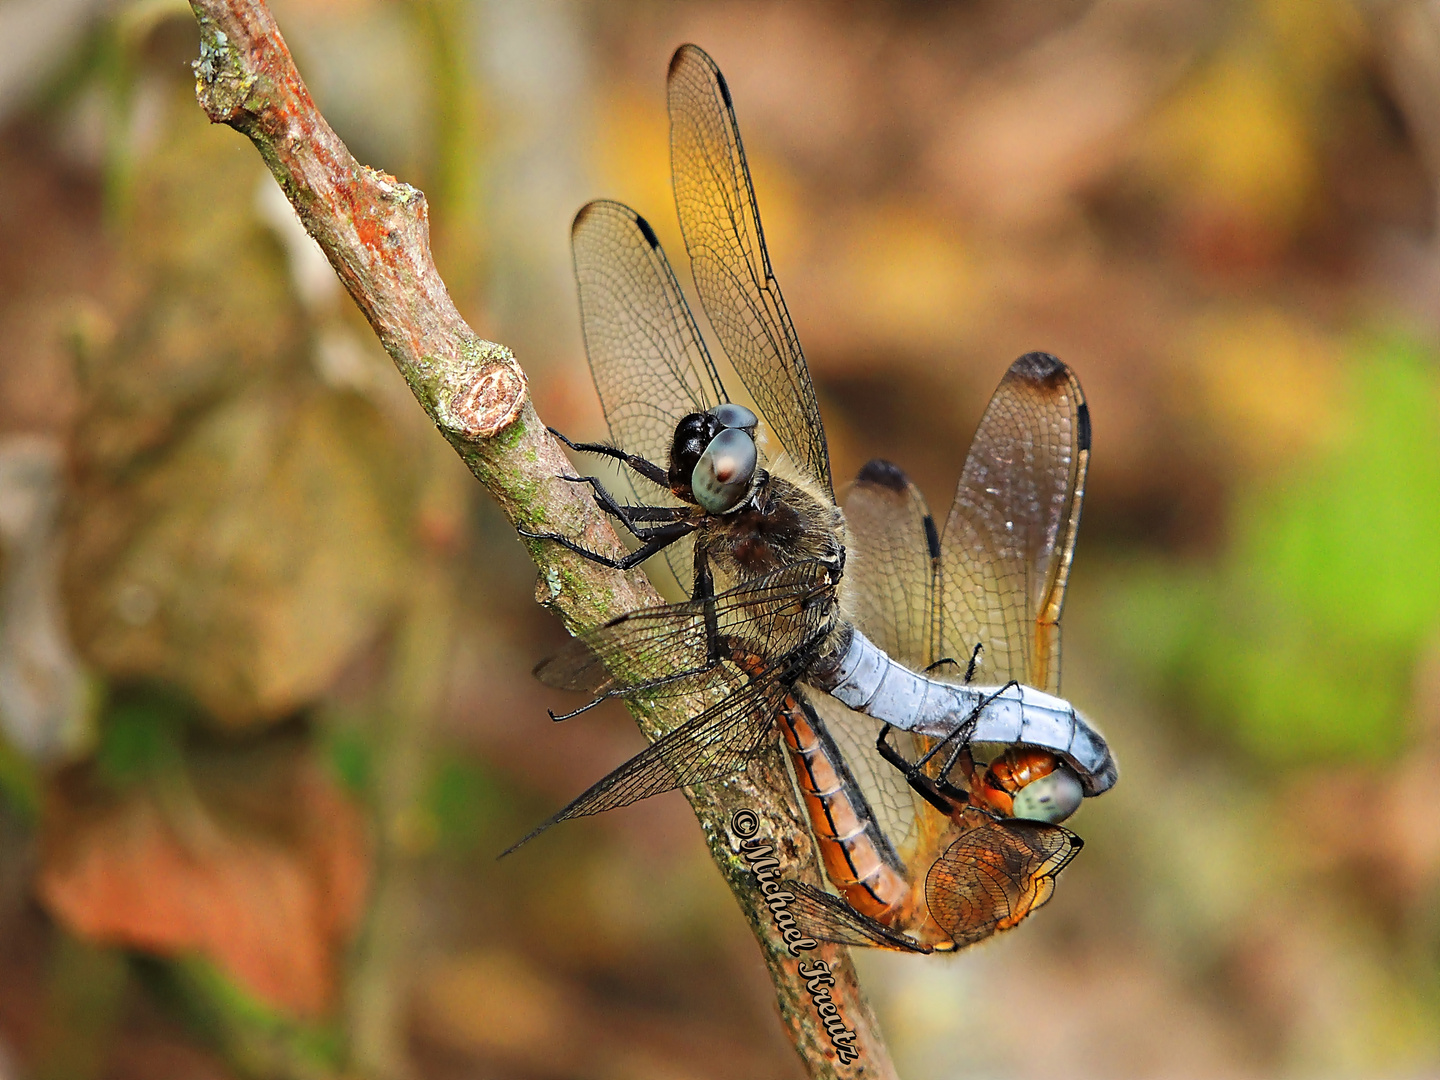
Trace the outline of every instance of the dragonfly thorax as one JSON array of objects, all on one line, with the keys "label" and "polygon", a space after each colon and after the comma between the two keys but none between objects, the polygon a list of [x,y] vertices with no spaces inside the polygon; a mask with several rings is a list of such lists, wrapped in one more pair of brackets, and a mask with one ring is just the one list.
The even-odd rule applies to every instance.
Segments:
[{"label": "dragonfly thorax", "polygon": [[745,581],[796,563],[817,561],[843,571],[845,557],[843,516],[835,505],[789,479],[765,470],[758,470],[751,493],[733,512],[715,518],[703,542],[719,576]]}]

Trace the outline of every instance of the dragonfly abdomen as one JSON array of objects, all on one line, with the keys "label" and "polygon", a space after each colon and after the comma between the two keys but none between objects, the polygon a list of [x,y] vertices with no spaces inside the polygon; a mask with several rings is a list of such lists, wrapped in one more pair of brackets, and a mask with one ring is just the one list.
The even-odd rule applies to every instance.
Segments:
[{"label": "dragonfly abdomen", "polygon": [[903,730],[939,738],[950,736],[960,724],[972,723],[967,742],[1005,746],[1023,744],[1051,751],[1067,761],[1079,776],[1087,796],[1099,795],[1114,785],[1118,770],[1104,738],[1065,700],[1016,682],[1003,687],[982,687],[944,682],[920,674],[896,662],[857,629],[852,629],[849,643],[842,652],[807,675],[807,680],[853,709]]},{"label": "dragonfly abdomen", "polygon": [[832,883],[854,910],[886,923],[911,904],[913,887],[895,851],[882,830],[818,717],[793,695],[787,698],[779,716],[780,726],[826,871]]}]

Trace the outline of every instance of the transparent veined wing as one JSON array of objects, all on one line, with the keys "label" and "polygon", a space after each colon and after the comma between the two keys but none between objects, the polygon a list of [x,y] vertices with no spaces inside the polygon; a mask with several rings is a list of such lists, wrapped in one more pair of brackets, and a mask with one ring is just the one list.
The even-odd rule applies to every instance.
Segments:
[{"label": "transparent veined wing", "polygon": [[[586,351],[612,442],[622,450],[667,467],[676,425],[683,416],[729,400],[687,302],[651,226],[639,214],[620,203],[600,199],[581,208],[572,225],[572,248]],[[692,541],[688,536],[665,550],[666,560],[683,592],[691,592],[693,568]],[[638,503],[677,504],[671,493],[637,480],[629,470],[624,470],[625,480]]]},{"label": "transparent veined wing", "polygon": [[895,660],[922,672],[937,660],[939,632],[936,603],[940,558],[939,538],[923,496],[899,467],[877,458],[864,465],[842,503],[851,536],[845,586],[851,598],[856,626]]},{"label": "transparent veined wing", "polygon": [[[843,499],[850,541],[844,585],[855,625],[894,659],[920,672],[940,660],[938,591],[940,568],[939,536],[922,494],[899,467],[878,458],[864,465]],[[885,833],[907,864],[934,860],[949,829],[948,820],[916,794],[901,772],[878,757],[875,744],[881,724],[817,693],[828,728]],[[928,739],[901,731],[891,731],[890,741],[910,760],[918,760],[931,745]],[[938,677],[963,675],[965,656],[955,665],[947,665],[933,673]]]},{"label": "transparent veined wing", "polygon": [[[929,807],[915,794],[902,773],[881,759],[875,749],[881,723],[851,710],[828,694],[807,688],[806,699],[819,716],[846,769],[858,788],[868,810],[874,817],[902,864],[906,864],[916,855]],[[943,817],[937,827],[944,828]]]},{"label": "transparent veined wing", "polygon": [[1060,616],[1078,528],[1090,447],[1089,415],[1078,380],[1064,363],[1045,353],[1029,353],[1010,366],[985,411],[967,457],[955,499],[942,536],[943,648],[967,657],[977,642],[983,647],[976,681],[996,685],[1012,679],[1058,695],[1060,686]]},{"label": "transparent veined wing", "polygon": [[783,659],[746,672],[726,665],[708,675],[711,706],[658,739],[594,785],[502,854],[508,854],[560,821],[600,813],[691,784],[720,779],[740,771],[769,743],[777,714],[790,690],[779,678],[786,666]]},{"label": "transparent veined wing", "polygon": [[929,870],[926,880],[926,899],[932,919],[960,946],[975,943],[1013,927],[1052,897],[1056,877],[1084,844],[1078,836],[1059,826],[1015,819],[996,819],[978,810],[968,810],[963,817],[966,827]]},{"label": "transparent veined wing", "polygon": [[[715,667],[719,661],[740,657],[768,659],[788,656],[814,640],[834,615],[832,569],[825,563],[810,561],[786,566],[704,600],[695,600],[635,610],[577,636],[535,668],[534,675],[547,685],[606,697],[642,692],[657,698],[693,692],[687,681]],[[711,655],[716,644],[724,655]]]},{"label": "transparent veined wing", "polygon": [[668,79],[672,173],[677,209],[698,293],[712,327],[771,430],[798,467],[808,472],[833,497],[828,453],[816,395],[800,344],[770,263],[751,180],[728,86],[712,59],[695,45],[683,45],[672,57]]},{"label": "transparent veined wing", "polygon": [[853,909],[839,897],[799,881],[788,880],[783,883],[786,890],[794,895],[787,905],[802,933],[817,940],[858,947],[878,947],[917,953],[931,953],[933,949],[886,925]]}]

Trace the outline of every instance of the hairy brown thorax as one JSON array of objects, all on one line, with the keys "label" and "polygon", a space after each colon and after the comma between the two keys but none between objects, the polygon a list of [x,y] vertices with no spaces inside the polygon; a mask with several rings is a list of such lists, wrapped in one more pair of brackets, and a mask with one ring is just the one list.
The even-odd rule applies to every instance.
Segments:
[{"label": "hairy brown thorax", "polygon": [[838,506],[822,501],[792,481],[771,475],[762,483],[751,504],[735,513],[711,518],[704,533],[705,551],[721,575],[737,579],[753,578],[790,564],[810,560],[841,562],[844,556],[844,518]]}]

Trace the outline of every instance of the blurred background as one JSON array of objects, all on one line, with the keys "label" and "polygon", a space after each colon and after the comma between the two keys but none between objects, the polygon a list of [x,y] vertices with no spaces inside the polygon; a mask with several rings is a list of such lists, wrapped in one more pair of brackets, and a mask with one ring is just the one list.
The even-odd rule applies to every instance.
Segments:
[{"label": "blurred background", "polygon": [[[439,268],[472,327],[516,351],[544,420],[579,438],[604,435],[580,337],[567,245],[570,217],[590,197],[619,197],[647,215],[684,273],[669,188],[664,72],[674,46],[693,39],[713,54],[732,84],[775,265],[820,391],[837,478],[879,454],[905,465],[944,513],[980,410],[1011,359],[1034,348],[1057,352],[1079,372],[1093,409],[1094,455],[1066,622],[1066,694],[1104,728],[1123,766],[1122,783],[1076,818],[1087,843],[1050,905],[1016,933],[950,959],[863,955],[865,980],[903,1077],[1420,1077],[1440,1075],[1440,255],[1440,3],[1325,0],[976,0],[955,4],[274,0],[274,11],[319,106],[358,157],[426,190]],[[544,711],[576,704],[533,683],[528,671],[564,634],[533,601],[535,569],[512,531],[426,420],[244,138],[207,122],[192,99],[196,25],[176,0],[0,0],[0,1078],[799,1078],[758,954],[678,794],[559,829],[501,863],[497,851],[642,744],[623,709],[551,725]]]}]

